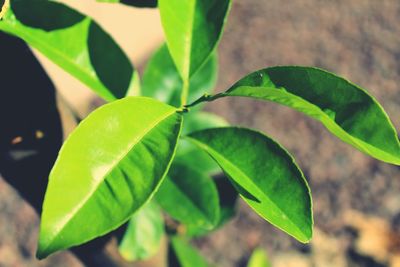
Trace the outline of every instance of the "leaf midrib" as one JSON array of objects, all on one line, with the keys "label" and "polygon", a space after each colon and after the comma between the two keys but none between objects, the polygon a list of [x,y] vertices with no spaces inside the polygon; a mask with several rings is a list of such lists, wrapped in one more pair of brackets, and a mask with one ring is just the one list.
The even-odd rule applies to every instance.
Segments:
[{"label": "leaf midrib", "polygon": [[187,77],[183,77],[183,79],[184,81],[189,80],[190,76],[191,68],[191,57],[193,41],[193,33],[195,18],[194,14],[195,14],[196,7],[197,3],[198,0],[194,0],[191,12],[191,16],[188,16],[192,18],[192,20],[187,24],[189,24],[188,35],[187,40],[189,40],[188,45],[185,51],[184,52],[185,56],[184,57],[184,67],[186,74]]}]

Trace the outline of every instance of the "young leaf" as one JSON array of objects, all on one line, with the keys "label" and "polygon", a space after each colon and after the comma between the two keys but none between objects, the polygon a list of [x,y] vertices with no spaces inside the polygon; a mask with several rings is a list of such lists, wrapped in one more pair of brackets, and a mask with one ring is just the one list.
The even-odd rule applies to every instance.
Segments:
[{"label": "young leaf", "polygon": [[127,229],[119,246],[119,252],[125,260],[130,261],[145,260],[155,255],[159,248],[162,237],[164,233],[164,223],[162,214],[160,209],[155,202],[151,201],[138,210],[131,218]]},{"label": "young leaf", "polygon": [[159,6],[161,18],[165,33],[168,47],[177,68],[183,80],[188,81],[190,77],[199,69],[212,53],[216,46],[222,34],[224,26],[231,3],[231,0],[194,0],[190,1],[174,0],[159,0]]},{"label": "young leaf", "polygon": [[173,218],[187,225],[193,225],[209,229],[213,228],[218,223],[220,216],[220,211],[218,193],[215,185],[210,177],[187,166],[183,165],[172,165],[167,177],[156,194],[156,198],[161,207]]},{"label": "young leaf", "polygon": [[252,254],[247,265],[247,267],[269,267],[272,265],[270,265],[266,254],[264,250],[260,248],[257,248]]},{"label": "young leaf", "polygon": [[388,116],[378,102],[363,89],[338,76],[319,69],[308,67],[274,67],[255,72],[242,79],[226,92],[212,97],[203,97],[206,101],[227,96],[240,96],[273,101],[293,108],[321,122],[332,134],[361,151],[377,159],[400,166],[400,145],[397,133]]},{"label": "young leaf", "polygon": [[185,225],[185,236],[192,237],[198,237],[203,236],[208,234],[212,231],[218,229],[222,227],[235,216],[236,212],[236,203],[238,198],[238,194],[236,190],[233,186],[231,182],[223,175],[217,175],[213,180],[216,185],[219,196],[220,204],[220,217],[216,226],[212,229],[206,229],[192,225]]},{"label": "young leaf", "polygon": [[50,174],[49,183],[44,201],[40,234],[38,257],[43,258],[56,251],[80,244],[113,230],[128,220],[133,213],[146,203],[158,187],[168,170],[174,154],[182,122],[182,117],[175,108],[152,99],[140,97],[131,97],[113,102],[98,109],[86,118],[69,137],[61,149],[59,156]]},{"label": "young leaf", "polygon": [[[164,44],[157,50],[149,61],[142,78],[142,95],[155,98],[161,101],[177,107],[181,105],[180,100],[180,96],[183,85],[182,80],[174,64],[166,45]],[[212,90],[216,83],[217,77],[217,58],[215,52],[212,55],[196,74],[190,79],[188,101],[193,101],[200,97],[203,94]]]},{"label": "young leaf", "polygon": [[90,18],[60,3],[44,0],[12,0],[10,9],[0,23],[0,30],[19,37],[38,50],[55,63],[88,86],[105,99],[111,101],[132,94],[136,94],[138,79],[133,67],[128,58],[112,38],[95,22]]},{"label": "young leaf", "polygon": [[97,2],[116,3],[121,3],[132,6],[139,7],[157,7],[157,0],[97,0]]},{"label": "young leaf", "polygon": [[177,237],[173,237],[172,239],[171,237],[171,243],[173,250],[176,262],[171,263],[170,266],[179,267],[210,267],[210,266],[200,253],[194,248],[186,241],[181,238]]},{"label": "young leaf", "polygon": [[311,239],[313,222],[312,215],[312,205],[310,191],[302,173],[286,150],[270,138],[258,132],[249,129],[228,127],[204,130],[190,134],[188,139],[210,154],[213,159],[217,162],[231,180],[243,199],[261,216],[279,228],[302,242],[307,242]]}]

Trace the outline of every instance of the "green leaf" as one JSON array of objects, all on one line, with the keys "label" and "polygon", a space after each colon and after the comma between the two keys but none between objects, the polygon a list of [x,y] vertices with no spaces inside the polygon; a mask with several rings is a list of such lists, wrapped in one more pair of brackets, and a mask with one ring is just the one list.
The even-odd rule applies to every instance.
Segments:
[{"label": "green leaf", "polygon": [[247,267],[268,267],[272,266],[269,264],[268,258],[264,250],[260,248],[257,248],[252,254],[248,263]]},{"label": "green leaf", "polygon": [[174,253],[176,262],[174,262],[169,266],[182,267],[210,267],[210,266],[200,253],[186,241],[183,239],[178,237],[175,237],[171,238],[171,243]]},{"label": "green leaf", "polygon": [[161,19],[166,37],[168,47],[177,68],[183,80],[186,81],[204,64],[214,50],[222,34],[224,25],[230,8],[231,0],[195,0],[191,1],[173,0],[159,0],[159,6]]},{"label": "green leaf", "polygon": [[172,165],[167,180],[166,178],[156,195],[156,198],[161,207],[173,218],[187,225],[193,225],[211,230],[218,222],[220,217],[220,211],[218,193],[215,185],[210,177],[187,166],[183,165]]},{"label": "green leaf", "polygon": [[207,112],[190,112],[185,115],[185,123],[182,130],[182,134],[185,135],[189,134],[192,132],[210,128],[224,127],[229,125],[229,123],[223,118],[215,114]]},{"label": "green leaf", "polygon": [[[235,216],[236,212],[236,205],[238,194],[235,188],[233,187],[231,182],[223,175],[219,175],[214,177],[213,181],[215,182],[219,196],[220,202],[220,217],[217,225],[211,230],[213,231],[222,227]],[[206,235],[210,233],[210,230],[195,226],[191,225],[186,225],[185,230],[185,236],[198,237]]]},{"label": "green leaf", "polygon": [[173,107],[149,98],[137,97],[129,97],[111,103],[99,108],[85,119],[67,139],[51,172],[43,207],[38,254],[38,258],[43,258],[56,251],[80,244],[102,235],[118,227],[129,219],[134,212],[150,199],[166,174],[173,158],[182,122],[182,117]]},{"label": "green leaf", "polygon": [[160,208],[152,201],[151,201],[138,210],[131,218],[127,229],[119,246],[119,251],[121,255],[125,260],[130,261],[145,260],[155,255],[159,249],[161,240],[164,233],[164,223]]},{"label": "green leaf", "polygon": [[[181,139],[179,143],[176,156],[174,161],[186,165],[208,175],[212,175],[220,172],[220,168],[207,154],[207,153],[200,149],[196,146],[184,139]],[[229,124],[226,120],[219,116],[211,113],[205,112],[190,112],[185,115],[185,122],[182,131],[182,135],[185,135],[195,131],[204,130],[202,129],[221,127],[228,126]]]},{"label": "green leaf", "polygon": [[45,0],[12,0],[10,9],[0,23],[0,30],[19,37],[38,50],[56,64],[88,86],[105,99],[111,101],[128,95],[137,94],[138,86],[137,74],[128,58],[108,33],[103,30],[97,23],[90,18],[62,4]]},{"label": "green leaf", "polygon": [[[204,151],[185,139],[181,139],[178,145],[177,153],[173,163],[187,166],[204,175],[215,175],[221,172],[221,169],[215,161]],[[186,224],[186,235],[193,236],[199,236],[204,235],[224,225],[228,220],[232,218],[235,212],[235,200],[232,199],[232,194],[236,193],[235,189],[229,190],[228,186],[233,187],[228,183],[221,184],[226,179],[221,179],[221,181],[217,179],[213,181],[216,182],[218,187],[218,193],[221,202],[220,205],[220,216],[216,225],[211,229],[199,226]],[[209,128],[222,127],[230,125],[226,120],[214,114],[206,112],[190,112],[185,115],[185,122],[182,131],[182,135],[188,134],[194,131],[197,131]]]},{"label": "green leaf", "polygon": [[[169,53],[167,46],[164,44],[157,50],[149,61],[142,78],[142,94],[145,96],[152,97],[169,104],[178,107],[180,106],[180,95],[183,87],[183,83]],[[188,101],[193,101],[197,99],[206,92],[210,93],[216,84],[218,67],[217,66],[217,58],[215,52],[212,55],[196,74],[190,79],[189,92]]]},{"label": "green leaf", "polygon": [[361,151],[379,160],[400,166],[400,144],[396,130],[384,110],[376,100],[361,88],[344,79],[320,69],[308,67],[274,67],[255,72],[242,79],[226,92],[203,100],[210,101],[217,98],[228,96],[240,96],[273,101],[295,109],[321,122],[332,134]]},{"label": "green leaf", "polygon": [[97,0],[97,2],[116,3],[121,3],[132,6],[137,7],[157,7],[157,0]]},{"label": "green leaf", "polygon": [[313,222],[312,215],[312,205],[310,191],[302,173],[286,150],[270,138],[258,132],[249,129],[228,127],[204,130],[190,134],[188,139],[206,151],[220,166],[231,180],[243,199],[261,216],[277,227],[302,242],[307,242],[311,239]]}]

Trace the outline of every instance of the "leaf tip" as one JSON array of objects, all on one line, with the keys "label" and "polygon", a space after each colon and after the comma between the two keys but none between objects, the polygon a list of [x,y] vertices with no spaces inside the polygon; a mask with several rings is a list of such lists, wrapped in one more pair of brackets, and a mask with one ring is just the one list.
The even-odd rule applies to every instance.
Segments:
[{"label": "leaf tip", "polygon": [[36,258],[40,260],[41,260],[48,257],[51,254],[59,250],[52,245],[52,241],[48,238],[47,239],[45,233],[44,235],[41,228],[39,235],[38,247],[36,253]]},{"label": "leaf tip", "polygon": [[307,232],[303,233],[303,234],[300,238],[299,236],[295,237],[298,241],[304,244],[309,244],[313,237],[313,228],[311,225],[311,227]]},{"label": "leaf tip", "polygon": [[36,252],[36,258],[39,260],[41,260],[45,258],[50,254],[48,253],[44,250],[40,248],[40,245]]}]

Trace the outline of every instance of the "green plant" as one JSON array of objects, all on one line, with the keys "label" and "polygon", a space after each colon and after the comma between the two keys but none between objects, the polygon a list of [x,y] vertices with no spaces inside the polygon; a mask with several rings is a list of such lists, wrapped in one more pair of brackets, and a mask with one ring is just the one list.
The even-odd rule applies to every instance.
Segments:
[{"label": "green plant", "polygon": [[247,267],[269,267],[271,266],[269,262],[268,258],[266,254],[261,248],[258,248],[254,250],[249,260]]},{"label": "green plant", "polygon": [[[106,32],[90,18],[62,4],[45,0],[11,0],[10,7],[0,23],[0,30],[18,36],[84,83],[109,102],[84,119],[66,141],[52,170],[43,208],[38,257],[43,258],[56,251],[78,245],[103,235],[130,221],[127,231],[120,245],[121,254],[130,260],[145,259],[156,251],[164,229],[160,208],[185,228],[167,226],[180,266],[198,266],[207,265],[185,242],[192,236],[205,234],[221,225],[233,215],[233,205],[222,206],[219,202],[219,193],[211,176],[222,170],[244,201],[262,217],[301,242],[307,242],[311,239],[313,223],[311,193],[303,174],[291,155],[273,139],[255,130],[231,126],[223,119],[200,110],[204,103],[227,97],[248,97],[264,101],[272,101],[295,109],[322,123],[332,134],[361,151],[379,160],[400,166],[400,146],[397,133],[383,109],[374,98],[361,88],[335,75],[317,68],[294,66],[279,66],[256,71],[241,79],[224,93],[210,95],[216,79],[217,65],[216,49],[231,5],[229,0],[199,0],[195,1],[159,0],[158,4],[167,41],[150,59],[141,82],[136,71],[124,53]],[[143,1],[120,1],[126,4],[143,6]],[[139,236],[146,231],[145,239]],[[156,6],[151,0],[148,6]],[[101,2],[121,2],[115,0]]]}]

